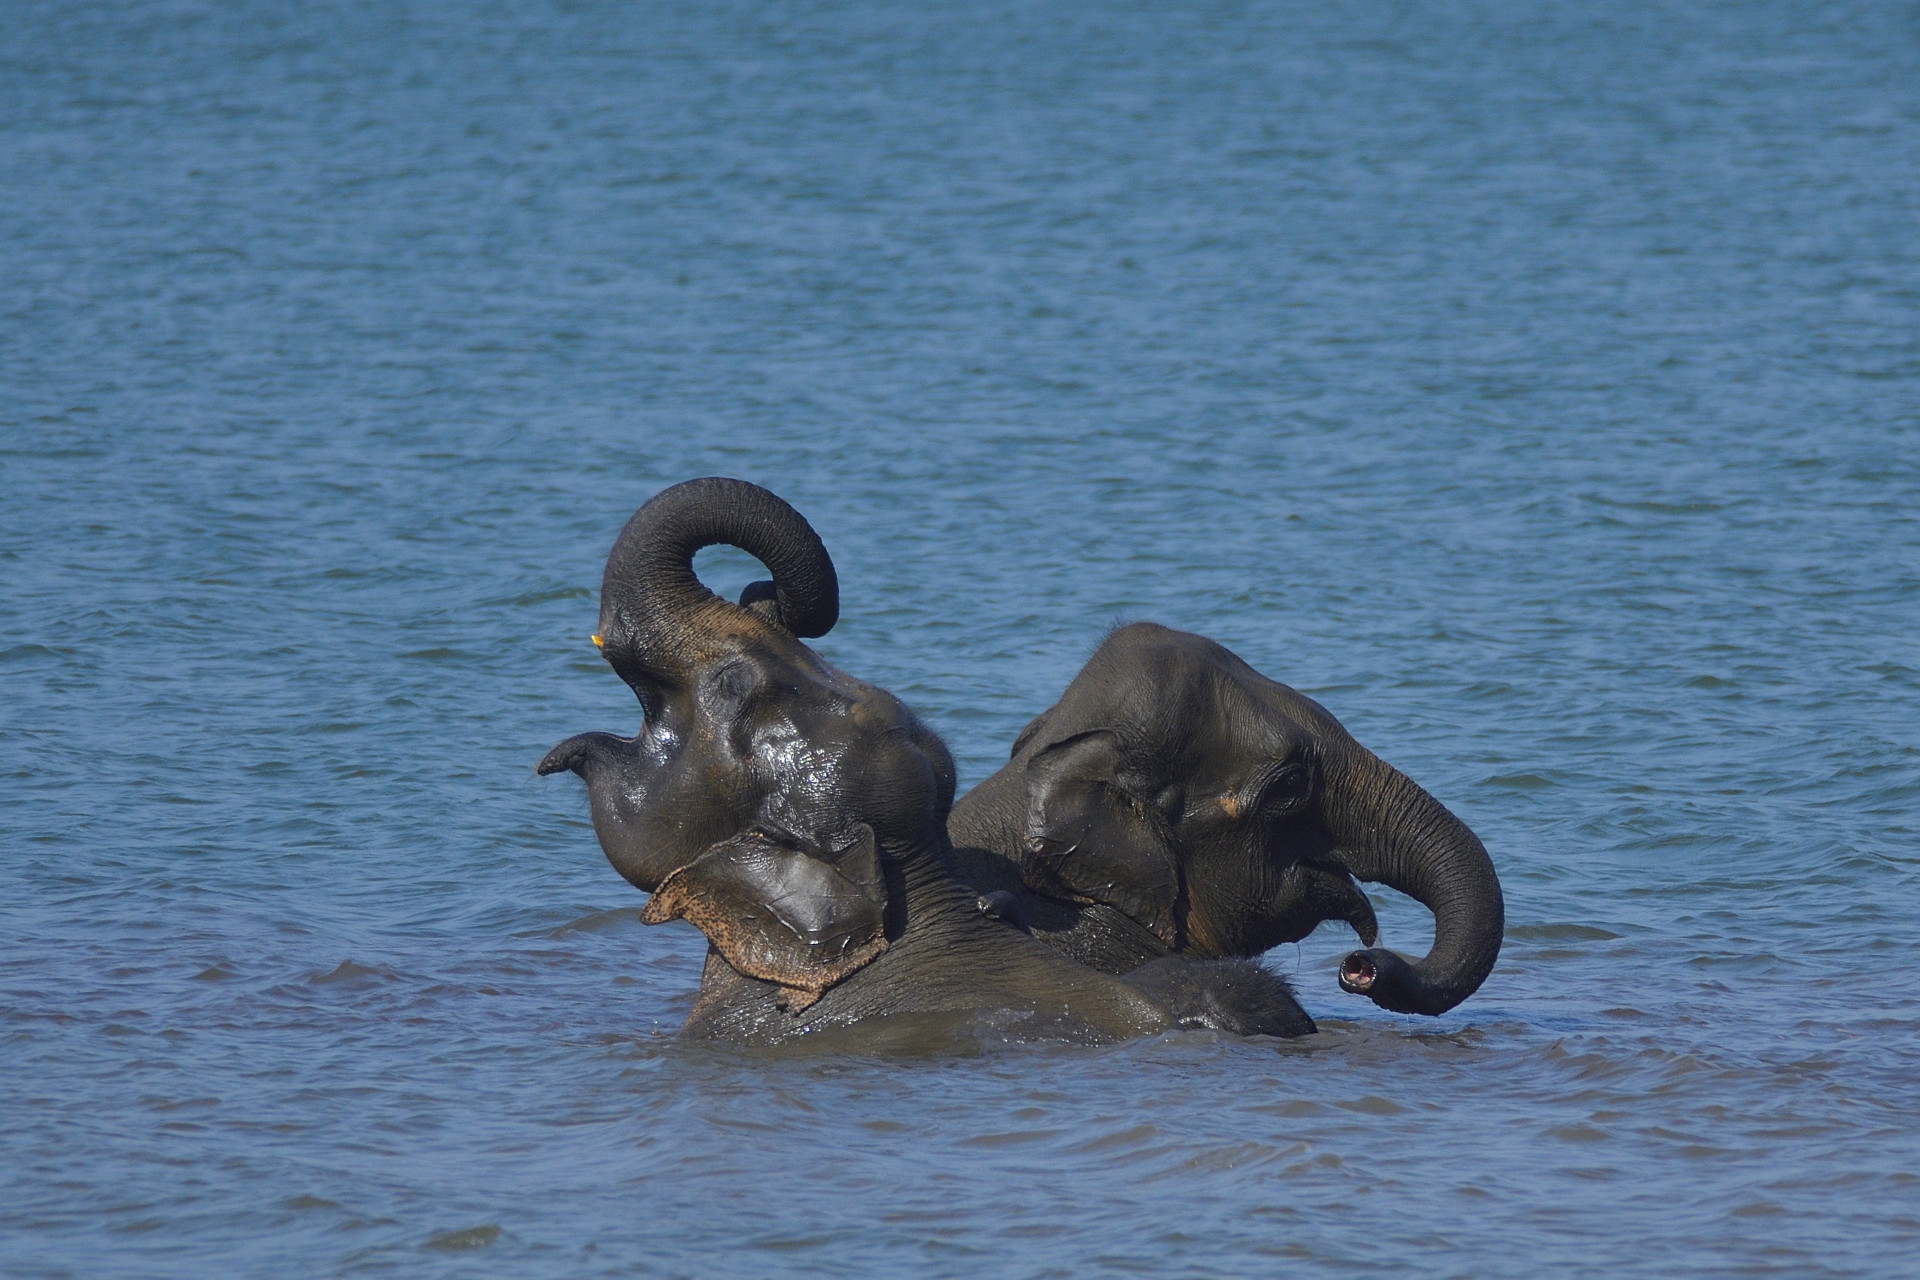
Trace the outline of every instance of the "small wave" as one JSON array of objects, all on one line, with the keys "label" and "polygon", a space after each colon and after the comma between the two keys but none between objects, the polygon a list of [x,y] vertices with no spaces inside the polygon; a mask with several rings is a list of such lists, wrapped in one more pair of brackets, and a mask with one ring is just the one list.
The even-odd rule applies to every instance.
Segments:
[{"label": "small wave", "polygon": [[1518,925],[1507,928],[1506,937],[1509,941],[1598,941],[1615,940],[1623,936],[1600,927],[1571,923],[1549,923],[1534,925]]},{"label": "small wave", "polygon": [[576,933],[588,933],[599,932],[641,922],[642,907],[635,906],[594,911],[551,929],[524,932],[515,936],[541,936],[557,938]]},{"label": "small wave", "polygon": [[55,650],[36,643],[29,643],[16,646],[0,651],[0,663],[24,662],[42,659],[58,659],[60,655]]},{"label": "small wave", "polygon": [[307,980],[310,985],[322,985],[362,979],[396,979],[399,975],[385,967],[360,965],[349,958],[344,960],[332,970],[311,975]]},{"label": "small wave", "polygon": [[492,1245],[501,1236],[501,1228],[493,1224],[482,1224],[469,1227],[435,1233],[424,1243],[423,1248],[439,1251],[456,1252],[482,1248]]}]

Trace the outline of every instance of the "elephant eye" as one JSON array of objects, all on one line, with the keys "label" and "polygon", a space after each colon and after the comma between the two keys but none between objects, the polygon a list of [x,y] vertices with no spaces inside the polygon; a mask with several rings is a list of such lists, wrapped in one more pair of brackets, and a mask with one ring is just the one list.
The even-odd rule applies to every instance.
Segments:
[{"label": "elephant eye", "polygon": [[1282,765],[1259,782],[1255,808],[1273,815],[1284,815],[1293,813],[1304,807],[1310,795],[1312,781],[1311,770],[1303,763],[1291,762]]},{"label": "elephant eye", "polygon": [[737,705],[747,702],[767,684],[765,673],[752,663],[745,661],[732,661],[707,674],[703,682],[709,692],[724,702]]}]

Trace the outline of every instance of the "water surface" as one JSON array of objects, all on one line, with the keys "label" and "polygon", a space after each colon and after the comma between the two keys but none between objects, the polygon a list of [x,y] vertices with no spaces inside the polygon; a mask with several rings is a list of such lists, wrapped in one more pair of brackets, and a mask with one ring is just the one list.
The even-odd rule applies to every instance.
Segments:
[{"label": "water surface", "polygon": [[[18,1276],[390,1275],[1882,1275],[1920,1250],[1920,236],[1920,25],[1911,6],[1417,4],[1212,6],[16,3],[0,41],[0,1252]],[[663,485],[716,472],[768,484],[812,518],[840,566],[844,619],[819,649],[914,705],[977,782],[1118,619],[1197,629],[1315,697],[1482,834],[1508,888],[1507,950],[1478,997],[1437,1021],[1391,1016],[1335,988],[1336,928],[1272,954],[1324,1031],[1286,1045],[1182,1034],[1102,1049],[1007,1044],[989,1028],[917,1053],[912,1030],[850,1048],[750,1056],[676,1047],[702,948],[688,926],[652,928],[594,847],[577,782],[531,776],[546,746],[589,727],[632,731],[639,710],[589,646],[601,560],[626,514]],[[1423,950],[1425,913],[1380,892],[1386,942]],[[743,556],[709,552],[701,568],[727,589],[755,574]]]}]

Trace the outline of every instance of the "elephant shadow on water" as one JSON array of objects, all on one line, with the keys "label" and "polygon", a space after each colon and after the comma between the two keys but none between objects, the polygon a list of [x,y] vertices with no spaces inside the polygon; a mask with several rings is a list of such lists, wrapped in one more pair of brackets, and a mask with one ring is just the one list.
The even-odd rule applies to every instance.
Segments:
[{"label": "elephant shadow on water", "polygon": [[[1406,851],[1416,834],[1397,827],[1368,844],[1355,797],[1391,787],[1399,775],[1355,782],[1362,755],[1340,756],[1331,716],[1251,737],[1201,717],[1153,716],[1156,699],[1184,709],[1194,681],[1255,674],[1210,642],[1157,628],[1139,635],[1202,655],[1183,683],[1094,681],[1108,693],[1077,697],[1089,672],[1017,742],[1011,762],[955,808],[955,770],[946,746],[891,694],[833,668],[802,641],[825,634],[838,618],[838,582],[827,552],[806,520],[774,494],[743,481],[708,477],[667,488],[631,517],[607,558],[596,645],[643,706],[643,725],[633,738],[590,732],[561,742],[538,763],[541,775],[570,770],[585,781],[596,836],[615,870],[651,896],[641,916],[649,924],[684,918],[709,940],[700,989],[681,1035],[758,1045],[874,1019],[985,1018],[1017,1037],[1109,1041],[1186,1025],[1238,1034],[1305,1035],[1315,1029],[1284,980],[1247,958],[1328,918],[1348,918],[1371,944],[1372,914],[1348,873],[1420,887]],[[1342,980],[1388,1006],[1434,1011],[1467,995],[1491,965],[1499,934],[1463,963],[1439,907],[1441,936],[1426,962],[1370,950],[1349,958]],[[773,573],[729,603],[703,588],[691,567],[696,551],[721,542],[747,550]],[[1139,722],[1158,724],[1161,738],[1139,739],[1105,705],[1114,689],[1131,690]],[[1204,742],[1185,755],[1164,748],[1183,733]],[[1443,875],[1432,902],[1455,892]]]}]

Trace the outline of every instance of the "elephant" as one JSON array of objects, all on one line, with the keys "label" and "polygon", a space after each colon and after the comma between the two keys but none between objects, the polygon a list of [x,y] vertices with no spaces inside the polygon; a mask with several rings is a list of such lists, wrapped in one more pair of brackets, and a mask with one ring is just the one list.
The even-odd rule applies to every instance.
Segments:
[{"label": "elephant", "polygon": [[[635,737],[590,732],[561,741],[535,767],[542,776],[570,770],[584,781],[597,840],[616,872],[651,896],[641,916],[650,925],[683,918],[702,931],[710,943],[699,992],[682,1036],[761,1045],[870,1019],[907,1015],[1011,1016],[1020,1035],[1104,1041],[1196,1024],[1238,1033],[1304,1034],[1314,1029],[1282,979],[1244,961],[1153,960],[1130,979],[1086,966],[1044,943],[954,877],[946,823],[956,787],[953,760],[942,741],[893,695],[834,668],[802,641],[825,634],[838,618],[838,579],[826,550],[806,519],[776,495],[744,481],[713,477],[673,485],[646,503],[625,525],[606,561],[595,642],[613,671],[638,696],[644,719]],[[745,549],[773,572],[731,603],[707,591],[692,570],[694,552],[719,542]]]},{"label": "elephant", "polygon": [[[1006,764],[956,803],[948,821],[957,875],[1012,906],[1048,943],[1096,968],[1121,973],[1159,956],[1249,957],[1305,936],[1324,919],[1350,922],[1365,949],[1349,954],[1339,968],[1339,986],[1393,1012],[1440,1015],[1479,988],[1499,955],[1504,923],[1503,895],[1492,862],[1475,833],[1420,787],[1364,748],[1320,705],[1203,637],[1144,622],[1118,627],[1104,640],[1055,705],[1021,731]],[[1406,892],[1435,913],[1436,937],[1428,956],[1413,961],[1375,945],[1378,925],[1355,877]]]}]

